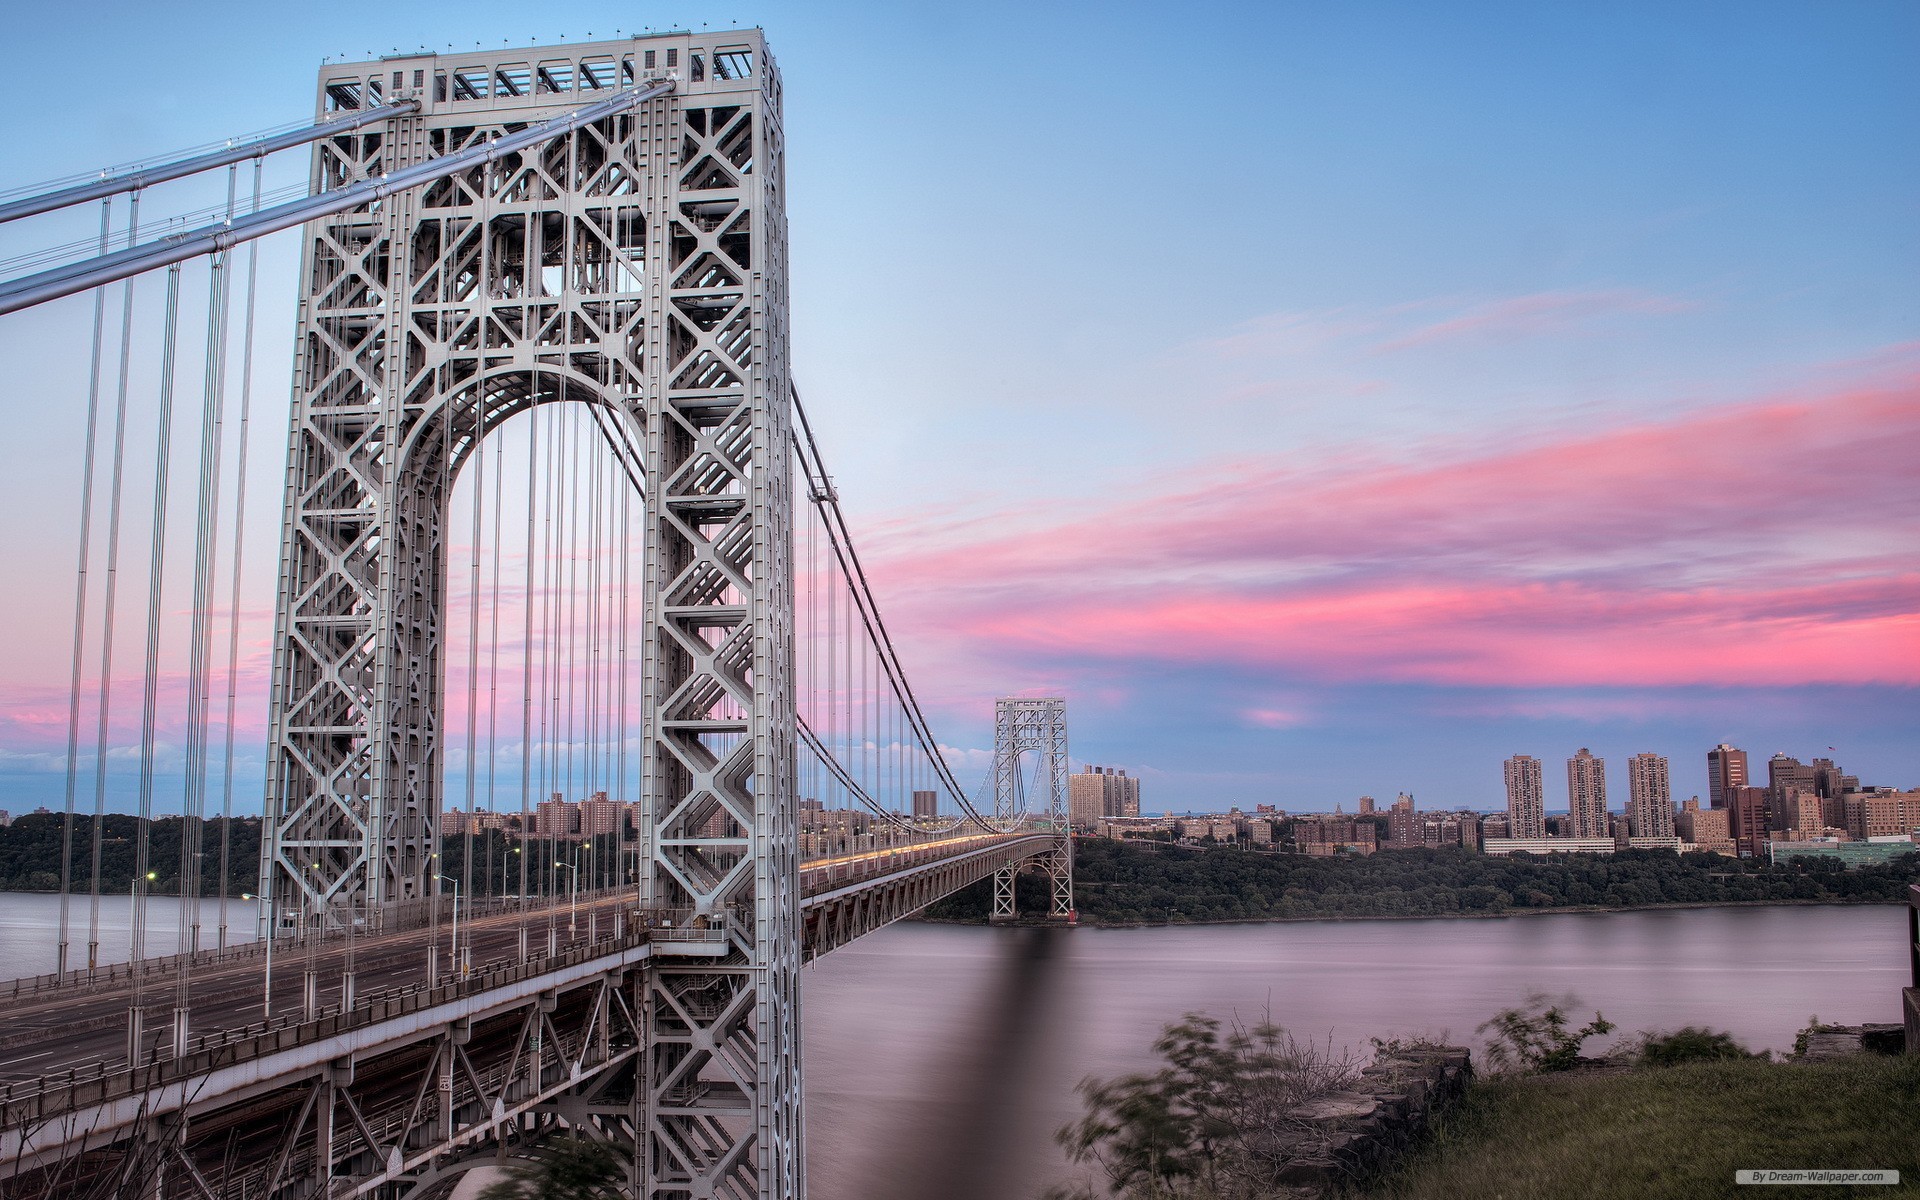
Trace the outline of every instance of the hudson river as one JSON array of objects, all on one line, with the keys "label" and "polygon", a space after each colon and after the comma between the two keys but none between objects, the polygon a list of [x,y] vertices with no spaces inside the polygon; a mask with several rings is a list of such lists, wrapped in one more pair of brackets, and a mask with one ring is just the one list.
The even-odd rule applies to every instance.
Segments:
[{"label": "hudson river", "polygon": [[1368,1037],[1444,1032],[1479,1048],[1475,1026],[1532,990],[1579,997],[1582,1022],[1597,1008],[1623,1032],[1697,1024],[1730,1031],[1751,1048],[1787,1051],[1810,1015],[1845,1023],[1899,1020],[1899,989],[1906,984],[1905,909],[1899,906],[1782,906],[1458,919],[1288,923],[1124,930],[1037,931],[905,924],[863,938],[804,969],[803,990],[810,1193],[831,1200],[1025,1200],[1067,1173],[1051,1131],[1077,1114],[1076,1081],[1144,1066],[1160,1026],[1193,1008],[1250,1022],[1267,1012],[1297,1036],[1365,1048]]},{"label": "hudson river", "polygon": [[[1783,906],[1660,910],[1479,919],[1308,922],[1126,930],[1053,931],[903,924],[869,935],[803,970],[809,1190],[824,1200],[1023,1200],[1068,1173],[1050,1134],[1077,1113],[1076,1082],[1143,1066],[1160,1027],[1192,1008],[1251,1022],[1268,1013],[1298,1036],[1364,1049],[1369,1036],[1444,1034],[1479,1046],[1474,1027],[1531,991],[1578,996],[1577,1020],[1598,1009],[1623,1032],[1696,1024],[1729,1031],[1750,1047],[1786,1051],[1810,1014],[1845,1023],[1899,1020],[1898,989],[1906,983],[1905,912],[1901,906]],[[0,892],[0,960],[8,976],[51,970],[58,897]],[[127,900],[103,897],[102,957],[125,958]],[[166,953],[177,929],[175,901],[155,898],[149,920],[149,953]],[[252,905],[230,901],[230,935],[237,941],[252,936]],[[83,957],[88,906],[82,896],[73,909],[75,954]],[[211,944],[216,904],[203,909],[203,944]]]}]

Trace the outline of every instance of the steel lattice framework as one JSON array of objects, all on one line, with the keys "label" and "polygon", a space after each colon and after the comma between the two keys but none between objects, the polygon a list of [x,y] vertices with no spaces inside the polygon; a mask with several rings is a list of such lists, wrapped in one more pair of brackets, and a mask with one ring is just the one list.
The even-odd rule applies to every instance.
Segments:
[{"label": "steel lattice framework", "polygon": [[661,80],[674,86],[607,117],[309,225],[304,257],[271,702],[272,722],[262,888],[280,929],[360,908],[382,918],[426,895],[435,820],[440,809],[448,503],[457,473],[488,431],[537,404],[589,404],[645,465],[643,772],[643,903],[684,910],[726,933],[726,955],[650,970],[638,1018],[646,1033],[629,1115],[643,1194],[664,1198],[801,1195],[797,1041],[798,883],[793,801],[794,721],[787,279],[779,77],[756,30],[456,56],[403,57],[324,70],[318,94],[322,113],[413,99],[418,109],[317,143],[312,186],[321,193],[491,143],[528,125]]},{"label": "steel lattice framework", "polygon": [[[1067,819],[1069,765],[1065,699],[1057,697],[1041,698],[1003,698],[996,701],[994,779],[996,816],[1007,821],[1029,809],[1023,796],[1022,757],[1030,753],[1038,756],[1039,782],[1045,793],[1044,818],[1058,836],[1055,849],[1039,861],[1050,880],[1052,917],[1071,919],[1073,912],[1072,844]],[[1015,915],[1015,881],[1018,865],[1004,867],[995,872],[993,920],[1011,920]]]}]

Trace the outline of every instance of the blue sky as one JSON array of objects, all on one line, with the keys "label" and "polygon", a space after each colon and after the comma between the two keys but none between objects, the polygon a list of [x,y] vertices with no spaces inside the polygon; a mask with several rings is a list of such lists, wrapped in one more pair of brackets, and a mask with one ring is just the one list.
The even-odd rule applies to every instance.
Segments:
[{"label": "blue sky", "polygon": [[[1877,783],[1918,784],[1914,459],[1920,354],[1920,10],[1909,4],[1432,4],[970,5],[725,3],[528,9],[518,4],[29,8],[14,15],[0,62],[16,119],[0,132],[1,189],[300,118],[323,56],[607,36],[616,28],[763,25],[786,78],[797,371],[912,664],[954,745],[983,745],[993,694],[1058,689],[1072,698],[1075,757],[1143,772],[1148,809],[1272,801],[1298,809],[1407,789],[1425,804],[1497,804],[1501,757],[1656,751],[1674,757],[1676,795],[1703,790],[1705,748],[1727,738],[1757,754],[1826,752]],[[44,700],[33,681],[64,680],[64,634],[36,579],[69,579],[82,373],[40,348],[84,338],[85,309],[72,303],[0,326],[22,436],[0,460],[0,533],[23,566],[0,616],[44,630],[1,675],[20,714]],[[44,727],[0,725],[0,804],[21,808],[47,787]],[[277,486],[285,351],[262,360],[260,495]],[[270,249],[262,345],[282,346],[290,319],[291,251]],[[272,523],[257,520],[248,553],[270,579]],[[26,248],[1,230],[0,258]]]}]

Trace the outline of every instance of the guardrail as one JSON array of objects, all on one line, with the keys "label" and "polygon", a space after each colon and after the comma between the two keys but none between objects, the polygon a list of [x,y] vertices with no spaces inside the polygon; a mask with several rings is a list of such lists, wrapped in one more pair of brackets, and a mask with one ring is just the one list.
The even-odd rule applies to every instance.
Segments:
[{"label": "guardrail", "polygon": [[[216,949],[147,957],[138,960],[0,981],[0,997],[16,1000],[45,992],[74,988],[92,990],[139,978],[143,980],[176,974],[184,960],[192,967],[226,964],[266,955],[266,940],[256,939]],[[357,925],[351,936],[365,939],[371,944],[401,934],[423,930],[433,923],[432,905],[419,900],[393,906],[377,923]],[[520,911],[520,897],[492,897],[460,904],[461,923]],[[343,944],[350,934],[341,926],[323,932],[282,936],[275,947],[282,952],[305,952],[308,939],[317,936],[323,945]],[[528,912],[572,904],[572,897],[544,895],[527,898]],[[596,904],[630,890],[619,886],[579,893],[578,902]],[[451,922],[451,895],[441,897],[439,917],[443,925]]]},{"label": "guardrail", "polygon": [[88,1104],[100,1104],[194,1078],[210,1071],[383,1022],[468,995],[481,993],[623,950],[649,945],[660,931],[638,921],[623,934],[575,944],[554,955],[496,959],[461,978],[428,987],[425,983],[373,991],[344,1010],[337,1005],[324,1007],[312,1016],[300,1013],[189,1039],[188,1053],[136,1066],[98,1062],[90,1077],[81,1069],[24,1083],[0,1086],[0,1130],[52,1117]]}]

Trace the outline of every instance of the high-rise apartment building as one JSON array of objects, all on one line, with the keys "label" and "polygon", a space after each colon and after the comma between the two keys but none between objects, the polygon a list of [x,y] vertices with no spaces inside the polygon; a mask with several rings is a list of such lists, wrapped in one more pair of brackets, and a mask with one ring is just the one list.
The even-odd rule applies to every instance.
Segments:
[{"label": "high-rise apartment building", "polygon": [[1369,815],[1374,813],[1376,809],[1376,802],[1374,798],[1370,796],[1361,796],[1358,800],[1358,812],[1363,815]]},{"label": "high-rise apartment building", "polygon": [[1732,789],[1747,786],[1749,779],[1747,752],[1723,743],[1708,752],[1709,802],[1713,809],[1728,808]]},{"label": "high-rise apartment building", "polygon": [[1742,856],[1761,856],[1769,839],[1770,820],[1769,789],[1755,786],[1741,786],[1729,789],[1726,799],[1730,830]]},{"label": "high-rise apartment building", "polygon": [[1542,764],[1532,756],[1516,755],[1504,763],[1509,837],[1537,838],[1546,836]]},{"label": "high-rise apartment building", "polygon": [[1605,838],[1611,836],[1609,827],[1604,760],[1594,756],[1584,747],[1568,761],[1569,813],[1573,838]]},{"label": "high-rise apartment building", "polygon": [[912,811],[914,819],[931,820],[938,817],[938,793],[934,790],[915,790],[912,794]]},{"label": "high-rise apartment building", "polygon": [[628,806],[622,802],[609,799],[606,791],[597,791],[588,799],[580,803],[577,829],[583,836],[590,838],[623,833],[627,822]]},{"label": "high-rise apartment building", "polygon": [[1668,759],[1651,753],[1640,753],[1629,760],[1630,799],[1627,813],[1631,837],[1675,837],[1673,804],[1671,800]]},{"label": "high-rise apartment building", "polygon": [[1417,847],[1423,844],[1418,815],[1412,796],[1401,792],[1388,813],[1389,846],[1395,848]]},{"label": "high-rise apartment building", "polygon": [[1102,819],[1135,817],[1139,815],[1139,781],[1137,777],[1129,777],[1124,769],[1096,766],[1090,766],[1087,770],[1069,775],[1069,820],[1073,825],[1090,827]]}]

